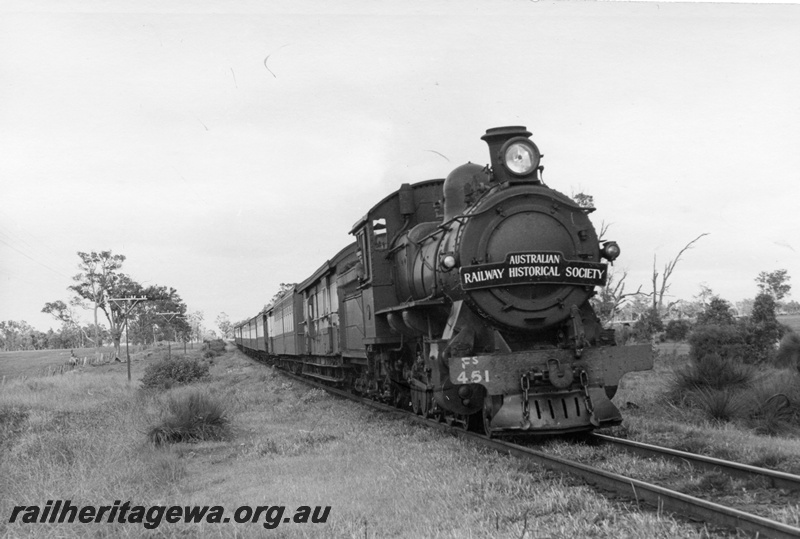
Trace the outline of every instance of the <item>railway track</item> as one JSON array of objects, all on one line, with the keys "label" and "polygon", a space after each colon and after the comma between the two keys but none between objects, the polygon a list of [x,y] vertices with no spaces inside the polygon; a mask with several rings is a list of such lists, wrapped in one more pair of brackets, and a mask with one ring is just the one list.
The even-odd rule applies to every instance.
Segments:
[{"label": "railway track", "polygon": [[[592,486],[615,494],[638,503],[643,502],[662,512],[679,514],[691,520],[704,522],[723,528],[743,531],[757,537],[786,538],[800,538],[800,528],[692,496],[651,483],[604,470],[599,468],[500,439],[494,439],[431,419],[405,412],[394,407],[365,398],[283,371],[278,371],[286,376],[310,386],[322,389],[332,394],[387,412],[401,414],[413,422],[453,434],[499,452],[517,457],[531,470],[541,467],[578,477]],[[623,439],[593,433],[593,438],[600,443],[615,446],[648,458],[674,459],[697,468],[722,472],[737,478],[764,480],[772,487],[800,492],[800,476],[785,473]]]},{"label": "railway track", "polygon": [[640,442],[594,433],[591,437],[602,444],[612,445],[632,453],[649,458],[661,458],[692,466],[693,468],[724,473],[732,477],[747,480],[761,480],[766,481],[770,488],[778,488],[793,491],[800,491],[800,476],[769,469],[734,462]]}]

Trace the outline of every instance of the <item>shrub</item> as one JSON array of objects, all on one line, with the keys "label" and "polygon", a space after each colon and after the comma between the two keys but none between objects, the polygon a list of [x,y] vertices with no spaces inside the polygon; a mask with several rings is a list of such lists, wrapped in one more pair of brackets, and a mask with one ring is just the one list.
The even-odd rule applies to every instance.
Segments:
[{"label": "shrub", "polygon": [[148,439],[157,446],[168,443],[210,441],[227,439],[230,435],[230,427],[229,420],[222,405],[208,395],[202,392],[195,392],[178,399],[173,397],[168,404],[168,414],[161,424],[151,428],[148,434]]},{"label": "shrub", "polygon": [[722,389],[710,389],[706,388],[696,392],[695,397],[699,406],[711,420],[723,421],[727,422],[735,419],[740,418],[744,415],[745,405],[742,398],[732,390],[728,388]]},{"label": "shrub", "polygon": [[204,341],[204,350],[203,357],[208,358],[212,358],[221,355],[225,352],[226,344],[222,339],[218,339],[210,341]]},{"label": "shrub", "polygon": [[207,364],[194,359],[186,358],[174,358],[172,359],[163,359],[147,366],[142,379],[142,387],[148,389],[168,389],[173,386],[186,384],[203,379],[209,375],[209,368]]},{"label": "shrub", "polygon": [[675,371],[675,388],[680,392],[698,389],[707,389],[722,390],[730,388],[749,386],[753,381],[756,373],[753,366],[744,364],[736,359],[724,357],[715,353],[709,353],[700,357],[691,359],[689,363],[683,368]]},{"label": "shrub", "polygon": [[775,359],[775,366],[782,368],[794,368],[800,371],[800,335],[797,334],[790,330],[781,339]]},{"label": "shrub", "polygon": [[751,346],[753,357],[753,362],[761,363],[774,361],[776,344],[781,337],[783,332],[781,326],[777,321],[775,313],[776,306],[774,298],[769,294],[761,293],[755,299],[751,316],[745,325],[748,341]]},{"label": "shrub", "polygon": [[723,359],[741,361],[746,361],[751,352],[747,342],[746,336],[738,325],[697,325],[688,337],[691,348],[690,356],[694,359],[701,359],[709,355],[716,355]]},{"label": "shrub", "polygon": [[703,311],[697,316],[697,325],[730,325],[735,324],[735,319],[729,302],[717,296],[713,296],[705,307]]},{"label": "shrub", "polygon": [[649,340],[658,333],[664,330],[664,326],[657,309],[651,308],[640,316],[640,318],[635,322],[633,330],[635,338],[640,341],[645,341]]},{"label": "shrub", "polygon": [[667,324],[665,330],[665,338],[670,341],[685,341],[691,328],[691,323],[687,320],[680,319],[678,320],[670,320]]}]

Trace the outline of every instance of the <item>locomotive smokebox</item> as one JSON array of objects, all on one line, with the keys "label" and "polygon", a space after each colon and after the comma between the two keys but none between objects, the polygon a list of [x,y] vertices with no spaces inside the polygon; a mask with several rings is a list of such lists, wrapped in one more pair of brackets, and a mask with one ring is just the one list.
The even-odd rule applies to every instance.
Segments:
[{"label": "locomotive smokebox", "polygon": [[541,154],[535,144],[529,140],[531,133],[523,126],[506,126],[488,129],[485,135],[481,137],[489,146],[491,165],[493,173],[493,180],[499,183],[521,181],[532,182],[539,182],[537,175]]}]

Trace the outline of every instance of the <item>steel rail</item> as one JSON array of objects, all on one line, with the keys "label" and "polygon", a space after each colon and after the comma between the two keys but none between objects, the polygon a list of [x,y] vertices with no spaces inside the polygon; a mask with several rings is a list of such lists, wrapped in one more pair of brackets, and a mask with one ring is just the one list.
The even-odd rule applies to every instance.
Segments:
[{"label": "steel rail", "polygon": [[606,444],[611,444],[621,447],[627,451],[641,456],[666,458],[709,470],[720,471],[732,476],[749,480],[763,478],[767,480],[772,488],[780,488],[790,490],[800,490],[800,476],[788,473],[696,454],[683,451],[605,435],[593,432],[592,437]]},{"label": "steel rail", "polygon": [[[643,501],[662,511],[678,513],[691,519],[709,522],[726,528],[737,528],[758,536],[778,538],[800,538],[800,528],[724,506],[649,483],[599,469],[580,463],[514,444],[490,439],[470,433],[463,433],[479,439],[481,443],[498,451],[513,455],[525,461],[534,461],[538,464],[551,470],[564,472],[580,477],[586,482],[597,487],[637,501]],[[532,464],[527,463],[528,468],[535,468]]]},{"label": "steel rail", "polygon": [[603,470],[581,463],[508,442],[495,439],[442,424],[434,420],[415,415],[384,404],[283,371],[278,371],[297,380],[350,400],[363,403],[375,409],[395,413],[420,424],[449,432],[501,453],[508,454],[521,460],[529,470],[538,470],[537,466],[579,477],[588,484],[637,502],[643,502],[659,510],[679,514],[691,520],[710,523],[725,528],[742,530],[756,537],[766,537],[778,539],[800,538],[800,528],[688,495],[650,483]]}]

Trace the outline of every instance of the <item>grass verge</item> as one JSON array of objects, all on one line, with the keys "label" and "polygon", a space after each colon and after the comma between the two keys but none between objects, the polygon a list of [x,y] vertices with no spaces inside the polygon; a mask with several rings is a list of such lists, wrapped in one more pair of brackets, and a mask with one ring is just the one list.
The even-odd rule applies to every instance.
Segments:
[{"label": "grass verge", "polygon": [[[0,535],[40,537],[152,537],[259,537],[263,536],[368,538],[385,537],[699,537],[703,528],[607,498],[574,480],[544,471],[527,473],[516,460],[479,449],[474,445],[306,388],[231,351],[216,359],[207,380],[157,393],[138,389],[145,361],[135,365],[135,384],[126,384],[124,366],[47,378],[22,380],[4,385],[0,406],[4,439],[0,467]],[[222,506],[229,516],[238,506],[286,506],[287,514],[302,506],[331,507],[326,523],[300,524],[280,522],[275,530],[266,530],[262,523],[162,523],[155,531],[131,523],[53,524],[7,523],[14,505],[40,505],[55,499],[69,499],[73,505],[111,505],[116,499],[144,506]],[[157,445],[148,440],[148,432],[172,412],[170,402],[188,403],[198,394],[223,405],[229,431],[222,439]]]}]

